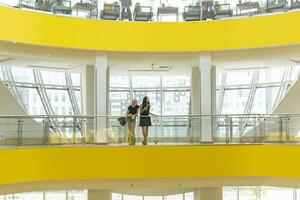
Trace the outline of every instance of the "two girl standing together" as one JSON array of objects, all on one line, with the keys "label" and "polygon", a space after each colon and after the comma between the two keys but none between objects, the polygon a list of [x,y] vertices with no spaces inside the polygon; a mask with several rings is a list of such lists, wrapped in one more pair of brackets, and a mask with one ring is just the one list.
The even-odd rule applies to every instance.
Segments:
[{"label": "two girl standing together", "polygon": [[154,114],[150,112],[151,107],[149,99],[146,95],[143,99],[142,104],[143,105],[139,106],[136,99],[131,100],[131,105],[129,106],[126,114],[128,126],[128,141],[129,145],[135,145],[136,140],[135,139],[135,134],[136,118],[140,112],[140,118],[139,125],[141,126],[143,135],[143,140],[142,144],[147,146],[148,134],[149,126],[151,126],[151,120],[150,115],[154,115]]}]

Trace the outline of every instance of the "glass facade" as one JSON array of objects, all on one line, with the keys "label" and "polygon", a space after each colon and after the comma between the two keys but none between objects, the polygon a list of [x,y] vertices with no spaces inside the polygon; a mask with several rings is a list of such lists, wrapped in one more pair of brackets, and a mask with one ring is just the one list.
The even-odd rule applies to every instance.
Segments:
[{"label": "glass facade", "polygon": [[[2,75],[2,80],[20,101],[24,107],[25,110],[31,115],[71,115],[75,114],[79,115],[78,110],[81,111],[80,79],[80,73],[69,73],[61,71],[49,71],[27,68],[1,66],[0,71]],[[75,99],[70,98],[72,93],[74,93]],[[65,77],[71,76],[70,80]],[[42,95],[44,90],[46,95]],[[40,74],[41,79],[38,79]]]},{"label": "glass facade", "polygon": [[217,77],[217,109],[219,114],[271,114],[293,83],[298,77],[300,66],[295,66],[293,67],[287,67],[260,69],[232,71],[230,70],[223,72],[218,72]]},{"label": "glass facade", "polygon": [[223,200],[284,200],[296,200],[300,199],[299,193],[300,195],[300,190],[295,188],[276,187],[260,186],[243,186],[239,187],[223,187]]},{"label": "glass facade", "polygon": [[0,200],[87,200],[88,198],[87,194],[87,190],[68,190],[66,191],[48,191],[36,192],[20,193],[5,195],[0,196]]},{"label": "glass facade", "polygon": [[131,99],[136,98],[140,105],[144,96],[148,96],[150,101],[151,105],[152,112],[158,115],[188,115],[190,106],[190,85],[191,83],[190,76],[184,75],[176,75],[172,76],[110,76],[110,114],[119,116],[125,114],[129,105]]},{"label": "glass facade", "polygon": [[168,195],[163,195],[151,196],[131,195],[115,193],[112,193],[112,196],[111,200],[195,200],[195,193],[193,192],[186,192],[188,193],[183,193]]}]

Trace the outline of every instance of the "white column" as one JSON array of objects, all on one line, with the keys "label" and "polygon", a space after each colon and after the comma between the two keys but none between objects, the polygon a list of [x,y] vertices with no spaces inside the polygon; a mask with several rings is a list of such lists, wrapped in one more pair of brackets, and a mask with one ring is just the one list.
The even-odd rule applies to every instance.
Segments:
[{"label": "white column", "polygon": [[[200,71],[199,66],[195,66],[197,67],[192,67],[191,84],[191,114],[194,115],[199,115],[201,114],[200,101]],[[201,141],[200,117],[193,116],[191,119],[191,126],[192,142],[197,142]]]},{"label": "white column", "polygon": [[[211,115],[216,113],[216,71],[215,66],[212,65],[211,53],[201,53],[199,57],[199,61],[200,81],[200,113],[203,115]],[[210,117],[202,117],[201,122],[201,138],[202,142],[212,142],[212,120],[214,120]]]},{"label": "white column", "polygon": [[88,200],[111,200],[111,194],[110,190],[88,190]]},{"label": "white column", "polygon": [[[97,56],[95,62],[95,115],[98,115],[105,116],[109,114],[108,102],[109,98],[109,71],[107,59],[107,55],[108,54],[104,53],[102,54]],[[104,117],[100,117],[98,118],[97,119],[96,138],[96,142],[99,143],[103,143],[107,142],[107,119]]]},{"label": "white column", "polygon": [[[90,65],[82,67],[81,72],[81,97],[82,111],[83,115],[94,116],[95,108],[95,88],[94,83],[95,85],[94,79],[95,73],[95,69],[94,65]],[[84,130],[85,139],[84,143],[89,143],[94,142],[95,136],[95,120],[91,117],[92,118],[87,118],[83,127],[85,131]]]},{"label": "white column", "polygon": [[95,91],[94,84],[94,74],[95,70],[94,65],[90,65],[82,67],[81,74],[81,97],[82,111],[83,115],[94,115],[95,110],[94,103],[95,98],[94,91]]},{"label": "white column", "polygon": [[205,188],[199,188],[197,192],[196,191],[196,196],[195,200],[222,200],[222,187],[209,187]]},{"label": "white column", "polygon": [[199,66],[195,67],[192,67],[192,73],[191,92],[191,96],[192,108],[191,110],[193,115],[200,115],[201,111],[200,104],[200,71]]}]

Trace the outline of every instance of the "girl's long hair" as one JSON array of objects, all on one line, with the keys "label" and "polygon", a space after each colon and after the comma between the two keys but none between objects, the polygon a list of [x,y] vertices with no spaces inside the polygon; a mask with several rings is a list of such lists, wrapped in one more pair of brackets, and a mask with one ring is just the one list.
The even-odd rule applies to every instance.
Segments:
[{"label": "girl's long hair", "polygon": [[[145,108],[147,106],[147,102],[148,98],[146,95],[143,99],[142,104],[142,108]],[[149,102],[148,100],[149,104],[151,103]]]}]

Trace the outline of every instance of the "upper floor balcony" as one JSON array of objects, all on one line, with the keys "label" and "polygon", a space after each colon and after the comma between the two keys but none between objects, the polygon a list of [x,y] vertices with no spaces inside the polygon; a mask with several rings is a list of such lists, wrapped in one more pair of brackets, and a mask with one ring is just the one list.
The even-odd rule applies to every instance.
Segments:
[{"label": "upper floor balcony", "polygon": [[151,0],[147,1],[143,0],[124,0],[120,1],[116,0],[83,0],[17,0],[11,1],[5,0],[1,0],[1,3],[7,5],[23,9],[27,9],[55,14],[56,15],[73,16],[86,18],[103,20],[132,21],[166,22],[191,21],[196,21],[215,20],[236,17],[243,17],[273,13],[292,11],[300,8],[300,3],[296,0],[261,0],[257,1],[253,0],[249,1],[238,1],[234,0],[228,1],[202,0],[198,1],[192,0],[179,0],[175,1],[161,0]]},{"label": "upper floor balcony", "polygon": [[[234,115],[198,115],[156,116],[150,117],[152,121],[147,137],[148,145],[193,145],[256,144],[299,144],[300,138],[300,115],[296,114],[262,115],[253,114],[243,115]],[[138,145],[142,145],[145,140],[145,136],[142,131],[142,126],[139,122],[148,116],[141,116],[137,118],[136,127],[129,127],[132,125],[129,119],[122,116],[76,116],[57,115],[53,116],[0,116],[0,146],[5,147],[18,147],[60,145],[110,145],[114,146]],[[134,139],[134,143],[130,142]]]}]

